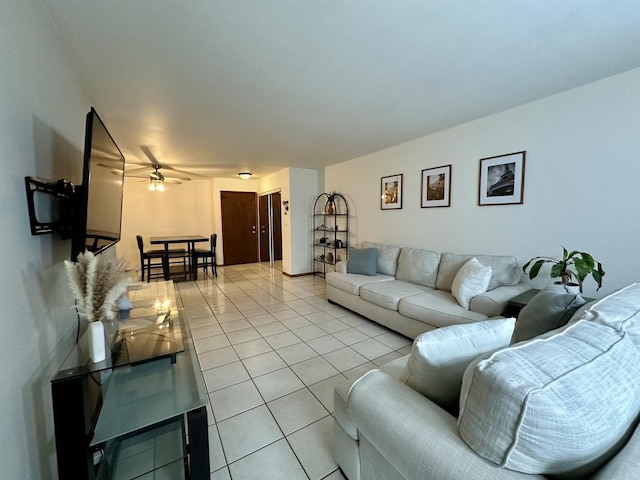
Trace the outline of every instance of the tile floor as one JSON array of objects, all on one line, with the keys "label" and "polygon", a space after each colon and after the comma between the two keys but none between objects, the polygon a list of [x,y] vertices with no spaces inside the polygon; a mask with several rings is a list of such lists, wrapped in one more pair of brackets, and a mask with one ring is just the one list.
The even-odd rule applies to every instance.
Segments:
[{"label": "tile floor", "polygon": [[217,278],[206,277],[195,282],[176,283],[177,293],[186,313],[209,394],[209,437],[212,480],[285,479],[338,480],[344,478],[332,458],[333,389],[337,383],[352,378],[409,352],[412,341],[338,306],[332,305],[326,300],[324,279],[310,276],[288,277],[264,263],[219,268]]}]

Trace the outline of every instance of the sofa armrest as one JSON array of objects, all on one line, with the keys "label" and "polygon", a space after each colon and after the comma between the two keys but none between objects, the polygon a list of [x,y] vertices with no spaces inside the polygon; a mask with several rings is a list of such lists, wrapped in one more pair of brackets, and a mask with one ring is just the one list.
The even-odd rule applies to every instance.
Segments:
[{"label": "sofa armrest", "polygon": [[403,383],[380,371],[374,369],[356,382],[349,393],[347,409],[362,436],[367,439],[405,479],[455,479],[472,478],[476,480],[534,479],[544,479],[542,476],[525,474],[504,469],[482,458],[466,445],[459,435],[454,417],[426,398]]},{"label": "sofa armrest", "polygon": [[489,317],[500,316],[505,309],[510,299],[533,288],[528,284],[522,282],[514,286],[501,286],[472,298],[470,304],[470,310],[477,313],[481,313]]},{"label": "sofa armrest", "polygon": [[342,261],[338,261],[335,265],[335,271],[338,273],[347,273],[347,261],[341,260]]}]

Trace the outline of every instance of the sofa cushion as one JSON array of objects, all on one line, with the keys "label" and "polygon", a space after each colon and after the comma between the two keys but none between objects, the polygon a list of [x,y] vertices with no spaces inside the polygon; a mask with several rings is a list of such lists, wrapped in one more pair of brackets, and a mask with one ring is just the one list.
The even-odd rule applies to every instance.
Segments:
[{"label": "sofa cushion", "polygon": [[359,249],[353,248],[349,248],[349,257],[347,265],[347,273],[360,274],[372,276],[375,276],[377,272],[377,262],[378,250],[374,248],[365,248]]},{"label": "sofa cushion", "polygon": [[360,295],[360,288],[364,285],[373,283],[389,281],[393,281],[395,277],[379,274],[373,276],[356,274],[352,274],[333,272],[328,272],[326,275],[326,284],[353,295]]},{"label": "sofa cushion", "polygon": [[634,426],[640,407],[640,352],[626,334],[596,323],[581,320],[533,339],[479,358],[470,364],[463,377],[458,424],[461,437],[479,455],[506,468],[526,473],[565,474],[581,478],[589,475],[617,452]]},{"label": "sofa cushion", "polygon": [[396,279],[415,284],[425,286],[431,288],[435,288],[437,274],[440,257],[439,253],[428,250],[406,248],[402,248],[398,260],[398,264],[396,272]]},{"label": "sofa cushion", "polygon": [[397,262],[400,251],[400,247],[396,246],[380,244],[366,241],[361,244],[362,248],[375,248],[378,250],[377,265],[377,272],[387,275],[395,275],[397,266]]},{"label": "sofa cushion", "polygon": [[427,291],[426,287],[398,280],[388,282],[363,285],[360,289],[360,294],[361,298],[381,307],[391,310],[397,311],[399,301],[406,297]]},{"label": "sofa cushion", "polygon": [[513,343],[531,339],[541,334],[565,325],[580,306],[585,305],[585,301],[579,293],[568,293],[562,285],[549,285],[532,298],[528,304],[520,311],[513,336]]},{"label": "sofa cushion", "polygon": [[620,331],[627,332],[638,348],[640,348],[640,283],[634,283],[619,290],[607,296],[591,305],[585,312],[582,318],[602,324],[607,325]]},{"label": "sofa cushion", "polygon": [[436,289],[450,291],[454,279],[460,268],[469,260],[474,257],[482,264],[492,268],[492,276],[487,290],[492,290],[500,286],[513,285],[517,285],[521,277],[520,269],[516,257],[510,256],[476,255],[461,255],[449,253],[443,253],[440,260],[440,264],[437,277]]},{"label": "sofa cushion", "polygon": [[474,256],[462,266],[456,275],[452,284],[451,292],[454,297],[463,308],[469,309],[470,303],[472,298],[487,291],[488,286],[491,279],[492,273],[491,267],[482,265]]},{"label": "sofa cushion", "polygon": [[404,298],[399,302],[398,309],[399,313],[407,317],[424,322],[435,327],[443,327],[454,324],[461,324],[484,320],[488,317],[481,313],[477,313],[466,309],[460,306],[450,292],[439,290],[434,290]]},{"label": "sofa cushion", "polygon": [[415,338],[407,363],[399,379],[447,410],[456,410],[459,397],[463,374],[468,364],[480,355],[509,345],[515,323],[515,318],[505,318],[439,328],[422,334]]}]

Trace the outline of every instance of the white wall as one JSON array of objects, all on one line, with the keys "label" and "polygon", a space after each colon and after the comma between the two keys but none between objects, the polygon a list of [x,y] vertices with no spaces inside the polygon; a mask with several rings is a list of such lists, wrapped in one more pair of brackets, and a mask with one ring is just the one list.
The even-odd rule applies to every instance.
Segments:
[{"label": "white wall", "polygon": [[313,243],[312,234],[311,212],[314,199],[318,193],[317,187],[318,183],[318,170],[295,168],[290,168],[290,211],[291,233],[291,269],[289,273],[293,275],[313,272],[311,247]]},{"label": "white wall", "polygon": [[125,178],[123,201],[122,239],[116,246],[117,255],[127,259],[135,268],[139,268],[139,253],[135,236],[141,234],[145,241],[145,249],[163,247],[149,245],[149,238],[153,236],[178,235],[202,235],[208,237],[215,232],[213,184],[211,180],[196,180],[179,184],[166,184],[163,192],[151,192],[148,188],[148,182],[141,182],[135,178]]},{"label": "white wall", "polygon": [[85,116],[92,102],[80,78],[66,56],[39,1],[31,0],[6,0],[3,4],[0,20],[0,40],[3,46],[0,62],[0,153],[3,174],[0,178],[0,252],[2,267],[0,275],[0,303],[2,307],[2,334],[0,338],[0,448],[1,477],[8,479],[43,479],[56,478],[50,379],[73,346],[76,320],[72,307],[74,301],[66,283],[63,260],[70,258],[70,242],[61,240],[59,235],[30,236],[23,176],[34,176],[51,179],[66,177],[79,184],[81,178]]},{"label": "white wall", "polygon": [[[634,258],[640,233],[640,222],[638,218],[640,165],[640,68],[460,126],[327,168],[325,172],[326,190],[344,193],[350,200],[354,215],[352,243],[366,240],[461,253],[511,254],[517,256],[523,263],[535,255],[561,255],[560,245],[589,252],[602,263],[606,272],[602,289],[596,294],[592,279],[585,281],[585,293],[590,296],[600,296],[639,279]],[[526,149],[524,205],[477,207],[479,159]],[[420,208],[420,170],[452,163],[451,208]],[[403,210],[380,211],[380,177],[404,173]]]}]

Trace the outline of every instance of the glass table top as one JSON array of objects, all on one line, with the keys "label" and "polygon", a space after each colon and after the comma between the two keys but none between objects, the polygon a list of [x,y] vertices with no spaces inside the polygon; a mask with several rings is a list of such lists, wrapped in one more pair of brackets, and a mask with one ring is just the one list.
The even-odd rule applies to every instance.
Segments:
[{"label": "glass table top", "polygon": [[167,357],[174,358],[176,354],[184,351],[184,339],[172,282],[136,283],[131,285],[127,294],[132,306],[131,310],[119,311],[115,320],[103,322],[107,345],[111,352],[104,361],[93,363],[89,357],[87,331],[83,334],[54,377],[52,381],[62,380],[95,372],[142,363]]}]

